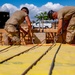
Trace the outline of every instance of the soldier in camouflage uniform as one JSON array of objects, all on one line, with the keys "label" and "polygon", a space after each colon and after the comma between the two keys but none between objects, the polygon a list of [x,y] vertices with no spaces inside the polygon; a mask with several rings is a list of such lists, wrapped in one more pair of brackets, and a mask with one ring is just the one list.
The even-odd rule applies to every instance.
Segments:
[{"label": "soldier in camouflage uniform", "polygon": [[75,6],[67,6],[65,7],[64,7],[57,12],[52,10],[51,9],[48,13],[48,17],[54,19],[58,19],[58,25],[57,34],[56,34],[57,36],[57,38],[61,31],[63,32],[61,33],[66,32],[66,41],[65,39],[66,43],[73,43],[73,42],[75,35]]},{"label": "soldier in camouflage uniform", "polygon": [[[9,33],[7,34],[3,34],[4,42],[5,45],[10,45],[8,44],[13,45],[19,45],[20,43],[20,25],[23,21],[24,22],[25,19],[28,25],[28,29],[30,32],[31,28],[31,23],[28,15],[29,13],[29,11],[27,7],[23,7],[21,10],[14,12],[12,16],[9,18],[5,24],[5,25],[4,29]],[[13,36],[11,37],[7,36],[10,34]],[[21,29],[22,29],[22,28],[21,27]]]}]

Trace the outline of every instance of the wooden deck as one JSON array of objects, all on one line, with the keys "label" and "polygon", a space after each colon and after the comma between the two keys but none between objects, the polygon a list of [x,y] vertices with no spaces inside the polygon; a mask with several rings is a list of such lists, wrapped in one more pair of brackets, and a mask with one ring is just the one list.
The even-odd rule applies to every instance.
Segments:
[{"label": "wooden deck", "polygon": [[[42,32],[42,30],[41,28],[39,32],[38,29],[34,29],[32,30],[33,34],[33,37],[32,37],[34,41],[36,40],[34,36],[34,33],[41,33],[45,33],[46,38],[45,36],[46,43],[50,43],[53,42],[53,37],[54,39],[55,34],[57,31],[57,29],[44,29],[44,31]],[[22,32],[20,32],[21,45],[23,45],[31,43],[31,40],[29,39],[29,35],[26,35],[24,38],[24,33]],[[2,33],[3,35],[3,33],[7,33],[4,29],[0,29],[0,45],[3,45],[4,44],[3,39]],[[10,34],[10,36],[11,36],[11,35]],[[42,38],[43,38],[43,37],[42,36]]]}]

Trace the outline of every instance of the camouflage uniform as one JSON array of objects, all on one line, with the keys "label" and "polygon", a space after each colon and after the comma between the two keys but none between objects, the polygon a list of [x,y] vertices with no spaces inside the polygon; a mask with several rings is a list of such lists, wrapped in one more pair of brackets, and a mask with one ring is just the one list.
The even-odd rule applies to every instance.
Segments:
[{"label": "camouflage uniform", "polygon": [[[60,19],[58,20],[63,19],[63,27],[62,25],[63,29],[66,29],[65,27],[67,27],[66,37],[66,42],[68,43],[72,43],[73,40],[75,35],[75,7],[73,6],[67,6],[69,7],[64,7],[60,10],[58,12],[58,19]],[[68,23],[65,23],[66,22]]]},{"label": "camouflage uniform", "polygon": [[[11,34],[13,36],[9,38],[8,35],[5,34],[3,35],[4,36],[4,42],[5,42],[5,44],[17,44],[17,45],[20,44],[20,31],[19,31],[19,26],[25,20],[25,16],[27,16],[27,14],[24,11],[21,11],[21,10],[20,11],[16,11],[7,21],[4,28],[8,32],[8,34]],[[11,39],[11,41],[8,40]],[[6,38],[6,37],[8,37]],[[7,39],[7,40],[6,40]]]}]

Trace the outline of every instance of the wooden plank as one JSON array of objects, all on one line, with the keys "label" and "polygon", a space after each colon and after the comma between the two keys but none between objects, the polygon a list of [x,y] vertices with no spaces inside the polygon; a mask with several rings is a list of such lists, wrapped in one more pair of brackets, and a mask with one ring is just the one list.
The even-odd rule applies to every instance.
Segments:
[{"label": "wooden plank", "polygon": [[[51,28],[47,28],[49,29],[43,29],[43,32],[55,32],[56,34],[57,30],[58,29]],[[33,34],[35,32],[42,32],[42,29],[38,30],[39,29],[32,29]]]}]

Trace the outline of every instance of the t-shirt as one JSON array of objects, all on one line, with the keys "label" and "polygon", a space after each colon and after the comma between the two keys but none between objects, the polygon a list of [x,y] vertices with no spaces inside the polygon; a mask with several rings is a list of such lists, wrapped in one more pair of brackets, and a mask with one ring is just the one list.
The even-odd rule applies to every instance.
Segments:
[{"label": "t-shirt", "polygon": [[59,21],[60,19],[69,20],[71,17],[73,13],[74,15],[75,11],[75,6],[68,6],[64,7],[58,11],[58,17]]},{"label": "t-shirt", "polygon": [[13,13],[11,17],[7,20],[6,24],[13,24],[14,25],[18,24],[19,25],[25,20],[25,16],[27,16],[27,15],[24,11],[20,10],[21,11],[17,11]]}]

